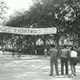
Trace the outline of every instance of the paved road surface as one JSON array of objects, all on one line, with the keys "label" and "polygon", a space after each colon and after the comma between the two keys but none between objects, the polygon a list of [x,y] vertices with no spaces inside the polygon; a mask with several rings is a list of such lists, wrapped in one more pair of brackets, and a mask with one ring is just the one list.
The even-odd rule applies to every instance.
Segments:
[{"label": "paved road surface", "polygon": [[[66,75],[62,76],[61,75],[57,77],[54,71],[54,75],[53,76],[49,76],[49,68],[50,70],[49,63],[49,56],[45,58],[44,56],[39,56],[35,55],[37,56],[33,55],[22,55],[20,60],[20,58],[18,58],[15,54],[15,56],[13,59],[12,56],[7,53],[5,54],[7,55],[3,55],[1,51],[0,54],[0,80],[80,80],[80,64],[79,64],[76,66],[77,70],[77,76],[73,78],[70,78],[67,76]],[[59,63],[59,74],[60,72],[60,61]],[[70,73],[70,70],[69,71]]]}]

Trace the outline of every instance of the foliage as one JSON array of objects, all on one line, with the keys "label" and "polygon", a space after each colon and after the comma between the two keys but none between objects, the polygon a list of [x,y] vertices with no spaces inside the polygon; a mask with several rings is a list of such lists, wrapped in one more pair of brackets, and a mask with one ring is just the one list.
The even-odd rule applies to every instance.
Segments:
[{"label": "foliage", "polygon": [[[4,14],[6,14],[6,11],[8,8],[6,4],[3,0],[0,0],[0,24],[2,24],[2,23],[5,18]],[[0,33],[0,45],[2,43],[4,38],[4,34]]]},{"label": "foliage", "polygon": [[11,19],[10,20],[6,25],[12,26],[17,27],[15,26],[24,27],[55,27],[53,26],[57,27],[59,33],[65,33],[65,34],[67,33],[72,35],[73,34],[77,34],[78,31],[76,31],[80,29],[79,28],[80,22],[79,24],[80,16],[80,8],[79,1],[76,5],[76,7],[71,1],[71,4],[69,0],[61,0],[61,1],[59,0],[55,2],[55,0],[50,0],[50,1],[48,0],[44,1],[46,0],[41,0],[40,2],[40,0],[32,7],[31,7],[29,11],[27,11],[23,14],[16,16]]},{"label": "foliage", "polygon": [[[31,7],[29,11],[27,11],[20,15],[13,17],[8,21],[6,25],[9,26],[17,27],[15,26],[22,27],[31,27],[36,28],[36,27],[40,28],[55,27],[57,28],[57,34],[55,35],[55,39],[57,42],[62,35],[65,36],[72,37],[74,39],[75,37],[75,39],[80,37],[80,36],[77,35],[80,35],[80,2],[79,0],[75,1],[77,0],[56,0],[58,1],[54,0],[39,0],[37,1],[36,1],[34,5]],[[45,40],[45,36],[44,35],[42,36],[43,40]],[[31,38],[32,40],[33,42],[33,38]],[[47,37],[49,37],[48,35]]]},{"label": "foliage", "polygon": [[9,8],[5,5],[7,4],[2,0],[0,0],[0,19],[3,19],[4,17],[5,12],[6,14],[6,10]]}]

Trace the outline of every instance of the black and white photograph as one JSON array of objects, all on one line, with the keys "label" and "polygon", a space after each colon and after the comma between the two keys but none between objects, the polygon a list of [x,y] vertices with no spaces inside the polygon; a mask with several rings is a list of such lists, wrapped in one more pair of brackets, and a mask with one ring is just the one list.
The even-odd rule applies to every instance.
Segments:
[{"label": "black and white photograph", "polygon": [[0,0],[0,80],[80,80],[80,0]]}]

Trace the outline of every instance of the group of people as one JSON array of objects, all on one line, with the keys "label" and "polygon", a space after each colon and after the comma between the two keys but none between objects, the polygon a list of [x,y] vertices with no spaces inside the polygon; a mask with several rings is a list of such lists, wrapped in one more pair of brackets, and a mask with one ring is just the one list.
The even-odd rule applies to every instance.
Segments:
[{"label": "group of people", "polygon": [[[75,48],[73,47],[72,47],[69,49],[68,50],[66,45],[63,46],[63,47],[60,51],[59,53],[58,51],[55,47],[55,45],[51,45],[51,47],[49,51],[48,50],[48,54],[50,54],[50,76],[53,76],[53,68],[55,64],[55,69],[57,76],[61,75],[59,74],[64,75],[64,71],[66,75],[70,75],[72,76],[70,77],[76,76],[76,70],[75,66],[76,66],[78,60],[77,57],[78,54]],[[59,72],[58,68],[59,70],[58,65],[58,60],[60,57],[61,70],[60,69],[61,73],[59,73]],[[70,71],[71,69],[71,74],[69,72],[69,62],[70,64],[71,68]],[[65,71],[64,69],[65,66]]]}]

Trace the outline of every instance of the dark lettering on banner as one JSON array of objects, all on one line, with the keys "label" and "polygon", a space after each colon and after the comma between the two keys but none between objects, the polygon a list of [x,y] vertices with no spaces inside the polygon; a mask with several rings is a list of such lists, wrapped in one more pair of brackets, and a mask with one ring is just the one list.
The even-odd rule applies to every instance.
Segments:
[{"label": "dark lettering on banner", "polygon": [[18,29],[19,34],[20,33],[23,33],[23,30],[22,29]]},{"label": "dark lettering on banner", "polygon": [[17,29],[14,29],[15,34],[17,31]]},{"label": "dark lettering on banner", "polygon": [[35,30],[30,30],[30,33],[32,33],[36,34],[38,32]]}]

